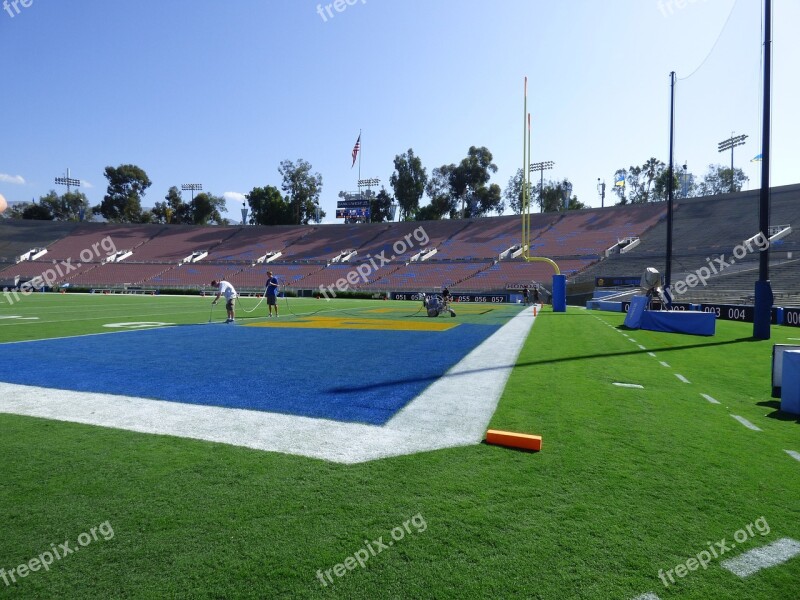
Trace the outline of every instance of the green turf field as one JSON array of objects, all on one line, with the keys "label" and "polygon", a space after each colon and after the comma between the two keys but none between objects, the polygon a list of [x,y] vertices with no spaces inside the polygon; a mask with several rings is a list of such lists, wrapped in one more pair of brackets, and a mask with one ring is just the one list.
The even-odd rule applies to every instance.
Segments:
[{"label": "green turf field", "polygon": [[[490,426],[543,435],[543,451],[535,454],[482,445],[393,458],[350,466],[205,442],[1,414],[0,567],[8,571],[69,540],[107,523],[114,537],[99,536],[77,552],[8,586],[0,578],[0,598],[451,598],[632,599],[649,592],[663,599],[800,599],[800,556],[742,579],[722,568],[721,561],[783,538],[800,539],[800,463],[785,451],[800,452],[800,420],[781,414],[768,392],[771,344],[800,337],[800,330],[775,326],[771,342],[751,341],[752,325],[719,321],[715,338],[703,338],[621,329],[623,315],[570,308],[566,314],[542,313],[535,323]],[[34,320],[0,318],[0,342],[110,332],[109,323],[204,323],[225,318],[223,305],[210,312],[210,298],[65,295],[31,295],[12,306],[0,303],[0,317],[38,317]],[[323,310],[379,318],[419,320],[414,302],[289,300],[298,315]],[[722,556],[664,586],[658,575],[684,563],[716,542],[732,539],[749,525],[752,535]],[[516,313],[517,307],[456,306],[458,321],[499,323]],[[741,416],[762,430],[752,431],[730,416]],[[340,578],[335,571],[338,564],[352,565]],[[641,384],[641,389],[617,387],[613,383]],[[293,318],[282,301],[280,318]],[[242,308],[254,307],[256,299],[242,299]],[[109,345],[122,339],[108,334]]]}]

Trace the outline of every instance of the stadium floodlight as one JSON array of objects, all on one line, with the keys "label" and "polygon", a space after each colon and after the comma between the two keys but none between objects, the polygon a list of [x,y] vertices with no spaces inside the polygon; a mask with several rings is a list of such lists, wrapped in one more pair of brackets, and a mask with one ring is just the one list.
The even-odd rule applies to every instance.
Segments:
[{"label": "stadium floodlight", "polygon": [[66,176],[62,177],[56,177],[54,182],[58,185],[66,185],[69,193],[71,192],[71,187],[80,187],[81,181],[78,179],[71,178],[70,170],[68,167]]},{"label": "stadium floodlight", "polygon": [[544,161],[537,163],[533,163],[529,165],[529,169],[531,173],[538,171],[540,172],[540,205],[542,212],[544,212],[543,197],[543,174],[544,170],[549,170],[553,168],[555,164],[554,161]]},{"label": "stadium floodlight", "polygon": [[367,179],[358,179],[358,185],[359,189],[365,187],[369,189],[374,186],[380,185],[380,178],[369,178]]},{"label": "stadium floodlight", "polygon": [[182,184],[180,188],[184,191],[192,191],[192,202],[194,199],[194,191],[202,191],[203,187],[202,184],[194,183],[188,184]]},{"label": "stadium floodlight", "polygon": [[730,150],[731,154],[731,193],[733,193],[735,189],[734,185],[735,181],[734,172],[734,148],[738,146],[744,145],[748,135],[741,135],[735,136],[732,131],[731,137],[723,141],[718,144],[718,152],[724,152]]}]

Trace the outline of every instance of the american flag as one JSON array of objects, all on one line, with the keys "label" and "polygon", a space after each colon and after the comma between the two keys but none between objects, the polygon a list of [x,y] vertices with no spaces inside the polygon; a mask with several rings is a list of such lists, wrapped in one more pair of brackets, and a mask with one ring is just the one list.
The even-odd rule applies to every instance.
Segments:
[{"label": "american flag", "polygon": [[358,154],[360,150],[360,133],[352,151],[352,163],[351,168],[355,165],[356,159]]}]

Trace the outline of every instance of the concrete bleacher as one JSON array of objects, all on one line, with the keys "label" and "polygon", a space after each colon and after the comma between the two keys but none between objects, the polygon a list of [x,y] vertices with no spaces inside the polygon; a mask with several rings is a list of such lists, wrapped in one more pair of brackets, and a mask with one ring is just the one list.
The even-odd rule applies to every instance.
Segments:
[{"label": "concrete bleacher", "polygon": [[[65,237],[53,243],[47,247],[48,253],[43,257],[49,260],[63,260],[69,258],[74,262],[102,262],[109,253],[108,249],[125,250],[134,250],[153,238],[165,228],[164,226],[142,225],[124,225],[104,223],[83,223],[78,225]],[[85,259],[91,256],[90,260]]]},{"label": "concrete bleacher", "polygon": [[[78,271],[64,272],[54,283],[68,282],[76,286],[137,285],[170,288],[202,288],[223,276],[242,288],[263,289],[267,270],[271,270],[291,289],[316,289],[331,286],[376,255],[390,260],[350,287],[370,291],[437,289],[444,285],[463,291],[502,291],[507,285],[538,281],[548,285],[553,270],[549,265],[510,258],[499,260],[501,253],[521,242],[521,218],[517,216],[415,222],[264,227],[260,226],[207,227],[94,223],[64,223],[0,220],[0,280],[37,277],[52,267],[54,260],[72,259],[72,266],[82,263]],[[531,215],[531,254],[556,260],[571,285],[592,285],[596,277],[638,277],[650,265],[665,272],[666,204],[656,203]],[[705,198],[676,200],[674,226],[673,283],[707,264],[708,259],[731,254],[733,248],[758,232],[758,190]],[[772,246],[772,283],[777,295],[800,294],[800,185],[773,188],[771,225],[792,225],[793,232]],[[693,289],[691,301],[717,292],[747,298],[757,277],[758,253],[751,253],[709,282],[707,287]],[[117,250],[132,250],[133,254],[119,263],[101,265],[105,251],[93,252],[92,261],[77,260],[81,252],[109,237]],[[624,254],[613,253],[606,257],[606,251],[620,240],[637,236],[640,242]],[[12,265],[17,256],[35,247],[46,247],[49,252],[39,259]],[[181,261],[197,251],[209,253],[199,261],[178,266]],[[345,250],[357,251],[346,263],[332,262]],[[253,263],[272,251],[282,254],[270,263]],[[421,250],[435,250],[425,261],[410,261]]]},{"label": "concrete bleacher", "polygon": [[308,233],[287,247],[280,259],[289,261],[304,260],[331,260],[345,250],[358,249],[393,226],[387,223],[375,223],[373,224],[340,224],[306,227]]},{"label": "concrete bleacher", "polygon": [[[99,266],[99,263],[73,264],[71,262],[68,268],[51,261],[38,260],[36,261],[24,261],[19,263],[6,266],[0,273],[0,280],[5,281],[12,281],[18,278],[23,281],[39,277],[43,278],[51,285],[64,283],[73,277],[89,271]],[[77,264],[81,265],[79,268]]]},{"label": "concrete bleacher", "polygon": [[[680,199],[675,202],[673,233],[672,282],[681,281],[688,274],[708,265],[708,259],[723,257],[727,263],[732,257],[733,249],[758,233],[758,189],[744,192],[703,198]],[[800,256],[800,185],[776,187],[771,192],[771,225],[792,225],[793,232],[770,246],[771,262],[770,277],[775,295],[791,295],[800,290],[800,266],[793,261]],[[666,221],[662,220],[640,237],[640,245],[625,254],[614,254],[585,270],[569,282],[578,284],[593,281],[597,278],[639,277],[647,267],[655,267],[663,274],[666,270]],[[746,301],[753,293],[754,283],[758,276],[759,253],[749,253],[707,281],[707,286],[695,286],[680,298],[684,301]]]},{"label": "concrete bleacher", "polygon": [[19,256],[34,248],[46,248],[58,240],[68,236],[79,224],[71,222],[38,221],[14,219],[0,219],[0,263],[14,263]]},{"label": "concrete bleacher", "polygon": [[[453,286],[453,288],[461,290],[476,290],[489,289],[500,290],[505,289],[507,284],[530,284],[534,281],[543,283],[549,287],[554,271],[552,266],[544,262],[526,262],[522,260],[498,262],[488,268]],[[582,270],[592,263],[594,259],[565,259],[556,261],[562,274],[568,277]]]},{"label": "concrete bleacher", "polygon": [[374,281],[373,285],[380,288],[403,290],[423,290],[440,289],[445,286],[454,287],[465,280],[492,266],[492,261],[476,262],[444,262],[436,262],[414,263],[406,265],[383,277]]},{"label": "concrete bleacher", "polygon": [[66,280],[70,285],[100,287],[105,286],[140,285],[152,278],[172,268],[173,265],[157,264],[126,263],[108,263],[101,265],[95,265],[92,269],[75,274]]},{"label": "concrete bleacher", "polygon": [[[455,259],[479,259],[498,258],[500,254],[513,246],[520,246],[522,237],[521,217],[517,216],[486,218],[471,220],[467,226],[442,243],[438,248],[436,260]],[[532,214],[530,224],[530,233],[531,239],[535,239],[555,223],[561,216],[557,214]]]},{"label": "concrete bleacher", "polygon": [[[278,280],[280,285],[297,286],[307,278],[325,268],[324,264],[294,264],[277,263],[273,264],[260,264],[252,267],[248,266],[232,276],[229,280],[237,289],[253,288],[262,289],[266,286],[267,271],[271,271]],[[302,283],[302,287],[308,287],[306,283]]]},{"label": "concrete bleacher", "polygon": [[554,257],[602,255],[605,251],[619,241],[628,237],[641,236],[666,216],[666,206],[663,202],[654,204],[619,206],[600,209],[589,209],[569,212],[531,242],[530,254]]},{"label": "concrete bleacher", "polygon": [[268,253],[285,253],[287,246],[298,243],[311,232],[309,228],[294,226],[276,226],[272,227],[258,226],[238,227],[236,233],[224,240],[210,251],[206,261],[239,261],[253,263]]},{"label": "concrete bleacher", "polygon": [[200,227],[185,225],[173,225],[169,226],[163,226],[159,232],[147,242],[136,248],[133,254],[127,261],[177,263],[196,251],[209,252],[239,232],[239,227]]}]

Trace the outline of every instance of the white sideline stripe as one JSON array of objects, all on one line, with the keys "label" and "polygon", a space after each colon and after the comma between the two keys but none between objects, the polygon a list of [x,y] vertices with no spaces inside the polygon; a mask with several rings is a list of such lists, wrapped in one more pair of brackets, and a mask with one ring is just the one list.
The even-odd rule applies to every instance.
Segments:
[{"label": "white sideline stripe", "polygon": [[800,542],[789,538],[782,538],[768,545],[748,551],[738,557],[722,561],[721,566],[741,578],[747,577],[763,569],[781,564],[800,554]]},{"label": "white sideline stripe", "polygon": [[646,350],[646,347],[640,344],[639,343],[638,347],[643,350]]},{"label": "white sideline stripe", "polygon": [[732,417],[746,427],[754,431],[762,431],[761,429],[746,419],[740,416],[731,414]]},{"label": "white sideline stripe", "polygon": [[651,592],[650,592],[643,594],[633,599],[634,600],[660,600],[660,598],[655,594]]},{"label": "white sideline stripe", "polygon": [[800,461],[800,452],[798,452],[791,450],[785,450],[785,452],[795,459],[799,461]]},{"label": "white sideline stripe", "polygon": [[670,365],[667,363],[663,361],[660,361],[660,364],[665,367],[668,368],[670,368]]},{"label": "white sideline stripe", "polygon": [[0,382],[0,412],[94,425],[152,434],[169,435],[304,456],[348,464],[451,447],[474,445],[481,441],[521,349],[536,318],[527,311],[522,311],[472,351],[400,411],[384,427],[256,411],[187,404],[108,394],[67,391],[4,383]]},{"label": "white sideline stripe", "polygon": [[688,384],[691,383],[687,378],[680,374],[678,374],[676,373],[675,375],[677,378],[683,382]]},{"label": "white sideline stripe", "polygon": [[643,385],[626,383],[614,382],[613,385],[625,388],[627,388],[644,389]]},{"label": "white sideline stripe", "polygon": [[714,398],[709,395],[705,394],[701,394],[701,396],[709,402],[713,404],[719,404],[721,403]]},{"label": "white sideline stripe", "polygon": [[656,354],[652,352],[648,352],[648,355],[652,357],[656,358]]}]

